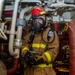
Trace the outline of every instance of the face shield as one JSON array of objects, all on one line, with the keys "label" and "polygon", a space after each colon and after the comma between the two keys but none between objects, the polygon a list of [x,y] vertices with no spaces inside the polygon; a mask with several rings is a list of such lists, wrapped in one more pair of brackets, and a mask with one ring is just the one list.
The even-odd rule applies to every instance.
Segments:
[{"label": "face shield", "polygon": [[35,32],[39,32],[43,29],[44,29],[46,22],[45,15],[41,16],[33,17],[33,28]]}]

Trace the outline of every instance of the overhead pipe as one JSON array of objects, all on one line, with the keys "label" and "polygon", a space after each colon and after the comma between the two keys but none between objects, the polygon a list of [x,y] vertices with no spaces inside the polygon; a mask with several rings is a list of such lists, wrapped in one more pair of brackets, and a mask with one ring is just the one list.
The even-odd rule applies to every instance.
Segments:
[{"label": "overhead pipe", "polygon": [[0,20],[2,16],[2,14],[4,2],[6,0],[0,0]]},{"label": "overhead pipe", "polygon": [[26,7],[23,9],[22,10],[20,13],[19,19],[20,17],[20,19],[24,19],[24,14],[29,11],[31,11],[32,7],[33,6],[28,6],[30,7]]},{"label": "overhead pipe", "polygon": [[68,36],[69,34],[69,39],[70,51],[70,75],[75,75],[75,19],[74,19],[69,23]]}]

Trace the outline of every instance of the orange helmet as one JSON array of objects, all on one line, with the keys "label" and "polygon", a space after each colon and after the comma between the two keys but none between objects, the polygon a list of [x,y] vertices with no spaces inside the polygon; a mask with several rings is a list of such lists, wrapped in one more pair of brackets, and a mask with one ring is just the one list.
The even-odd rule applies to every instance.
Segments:
[{"label": "orange helmet", "polygon": [[32,16],[41,15],[46,14],[46,12],[44,8],[40,6],[35,6],[34,8],[33,6],[32,12]]}]

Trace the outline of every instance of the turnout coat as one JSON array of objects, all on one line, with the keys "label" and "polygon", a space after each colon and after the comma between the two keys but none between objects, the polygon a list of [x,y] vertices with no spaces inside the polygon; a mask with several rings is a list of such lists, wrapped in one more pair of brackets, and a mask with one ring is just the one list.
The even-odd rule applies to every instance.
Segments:
[{"label": "turnout coat", "polygon": [[[35,65],[32,66],[29,66],[25,64],[24,71],[24,75],[56,75],[56,74],[53,68],[52,63],[55,59],[59,51],[59,41],[58,36],[55,30],[52,34],[49,34],[50,27],[49,29],[49,27],[45,29],[45,32],[44,30],[42,35],[41,37],[41,33],[37,34],[36,33],[33,41],[31,45],[32,49],[37,52],[37,53],[42,55],[43,58],[46,63],[41,64],[33,66]],[[27,52],[26,51],[30,49],[30,44],[28,43],[30,35],[32,34],[30,32],[26,37],[25,41],[23,41],[23,47],[22,52],[22,56],[25,56],[23,55]],[[50,37],[49,41],[48,40],[47,38],[48,34],[52,36]],[[50,43],[47,44],[46,42],[50,42]]]}]

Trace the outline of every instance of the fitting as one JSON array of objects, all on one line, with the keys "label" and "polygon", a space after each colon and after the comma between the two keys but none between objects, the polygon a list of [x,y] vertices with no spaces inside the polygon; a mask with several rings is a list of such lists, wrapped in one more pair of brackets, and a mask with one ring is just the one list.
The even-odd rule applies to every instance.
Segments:
[{"label": "fitting", "polygon": [[22,19],[17,19],[17,24],[15,25],[25,27],[26,25],[26,20]]},{"label": "fitting", "polygon": [[20,39],[15,39],[14,46],[14,48],[16,48],[20,49],[22,46],[22,40]]}]

